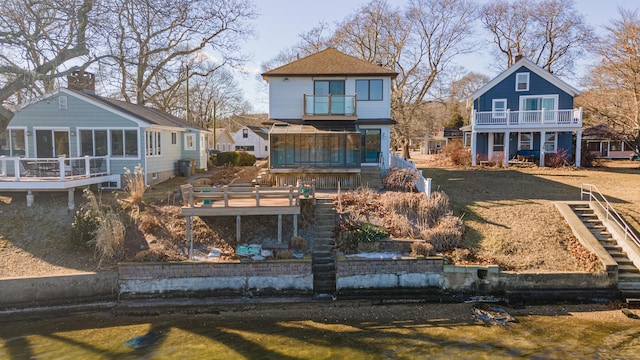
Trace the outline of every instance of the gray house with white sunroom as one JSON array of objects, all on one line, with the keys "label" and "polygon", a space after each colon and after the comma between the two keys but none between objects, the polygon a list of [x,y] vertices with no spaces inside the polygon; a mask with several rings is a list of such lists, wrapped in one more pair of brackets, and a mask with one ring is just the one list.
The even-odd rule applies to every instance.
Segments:
[{"label": "gray house with white sunroom", "polygon": [[208,156],[207,143],[211,132],[160,110],[95,95],[93,73],[76,73],[69,76],[69,89],[60,89],[17,112],[5,131],[0,132],[0,191],[36,191],[69,190],[70,199],[75,188],[94,184],[109,188],[120,188],[126,169],[133,173],[136,166],[141,165],[146,185],[157,184],[175,176],[180,160],[188,159],[195,164],[195,169],[206,169]]}]

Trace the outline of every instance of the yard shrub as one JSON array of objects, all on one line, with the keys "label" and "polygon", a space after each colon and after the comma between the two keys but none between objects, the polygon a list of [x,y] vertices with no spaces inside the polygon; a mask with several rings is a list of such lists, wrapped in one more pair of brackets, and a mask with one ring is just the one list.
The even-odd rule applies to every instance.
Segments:
[{"label": "yard shrub", "polygon": [[80,246],[86,246],[90,241],[94,239],[95,233],[99,225],[99,220],[94,216],[90,213],[85,211],[84,209],[80,209],[75,213],[71,231],[71,238],[74,244]]},{"label": "yard shrub", "polygon": [[423,239],[427,242],[431,244],[436,252],[440,252],[453,249],[462,245],[464,228],[462,219],[451,215],[447,215],[441,219],[435,227],[426,230],[421,234]]},{"label": "yard shrub", "polygon": [[467,149],[464,148],[462,141],[453,141],[446,145],[442,149],[442,154],[446,157],[450,159],[451,163],[457,166],[471,166],[471,152]]},{"label": "yard shrub", "polygon": [[411,247],[412,251],[411,255],[414,256],[423,256],[427,257],[430,256],[434,256],[436,253],[434,247],[430,243],[423,241],[417,241],[413,243],[412,243]]},{"label": "yard shrub", "polygon": [[547,167],[556,168],[561,167],[567,165],[570,157],[566,150],[562,148],[559,148],[556,153],[551,153],[545,154],[545,166]]},{"label": "yard shrub", "polygon": [[133,174],[131,172],[129,168],[124,168],[125,172],[123,177],[124,187],[123,187],[129,201],[134,205],[138,205],[142,202],[144,193],[146,191],[146,187],[142,165],[138,164],[139,165],[135,166]]},{"label": "yard shrub", "polygon": [[255,164],[256,160],[255,156],[246,152],[231,151],[229,152],[222,152],[216,155],[214,159],[216,166],[251,166]]},{"label": "yard shrub", "polygon": [[581,153],[581,161],[580,166],[583,167],[595,167],[600,165],[600,161],[598,157],[598,152],[589,151],[586,147],[583,147]]},{"label": "yard shrub", "polygon": [[238,164],[236,165],[241,166],[252,166],[256,163],[256,159],[255,155],[247,153],[248,152],[239,152]]},{"label": "yard shrub", "polygon": [[215,159],[215,164],[218,166],[235,166],[238,164],[239,160],[239,153],[235,151],[232,151],[228,152],[222,152],[218,154],[217,155]]},{"label": "yard shrub", "polygon": [[383,179],[383,183],[385,187],[390,190],[398,191],[413,192],[417,192],[416,182],[419,178],[418,170],[411,168],[407,168],[401,169],[392,167],[387,175]]}]

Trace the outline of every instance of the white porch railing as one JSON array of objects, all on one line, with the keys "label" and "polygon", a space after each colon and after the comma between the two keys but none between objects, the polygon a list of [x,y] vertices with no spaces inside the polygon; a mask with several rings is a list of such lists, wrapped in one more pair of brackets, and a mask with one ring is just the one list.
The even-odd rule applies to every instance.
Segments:
[{"label": "white porch railing", "polygon": [[63,157],[57,158],[21,158],[0,156],[0,180],[7,181],[66,181],[89,177],[101,176],[110,174],[110,162],[108,156],[100,156],[94,157],[88,156],[67,158]]},{"label": "white porch railing", "polygon": [[474,111],[473,116],[475,126],[500,126],[527,127],[539,125],[542,126],[571,126],[582,127],[582,108],[578,109],[548,110],[512,111],[508,110],[499,112],[480,112]]},{"label": "white porch railing", "polygon": [[390,167],[401,168],[399,169],[407,168],[411,168],[416,170],[420,178],[416,182],[416,188],[421,192],[425,192],[428,198],[431,194],[431,186],[432,178],[424,178],[422,170],[417,169],[416,164],[401,157],[397,155],[392,153],[390,156]]}]

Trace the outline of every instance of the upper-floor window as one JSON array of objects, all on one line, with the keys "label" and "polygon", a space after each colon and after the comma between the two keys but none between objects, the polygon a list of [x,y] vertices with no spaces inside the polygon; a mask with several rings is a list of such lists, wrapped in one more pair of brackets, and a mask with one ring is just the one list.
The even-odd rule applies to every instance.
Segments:
[{"label": "upper-floor window", "polygon": [[516,86],[515,90],[518,91],[528,91],[529,89],[529,81],[530,77],[528,72],[524,73],[517,73],[516,76]]},{"label": "upper-floor window", "polygon": [[493,99],[492,102],[492,107],[493,117],[496,118],[506,118],[507,100],[505,99]]},{"label": "upper-floor window", "polygon": [[383,100],[383,81],[380,79],[374,79],[370,80],[356,80],[356,97],[358,101],[378,101]]},{"label": "upper-floor window", "polygon": [[243,138],[248,138],[248,130],[249,129],[245,128],[243,130],[242,136],[243,134]]}]

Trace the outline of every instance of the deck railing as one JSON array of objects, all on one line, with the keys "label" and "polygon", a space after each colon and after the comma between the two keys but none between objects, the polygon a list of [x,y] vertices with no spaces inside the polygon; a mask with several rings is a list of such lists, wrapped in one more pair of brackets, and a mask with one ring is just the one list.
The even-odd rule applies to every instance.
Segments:
[{"label": "deck railing", "polygon": [[404,158],[392,153],[390,157],[390,167],[401,168],[411,168],[416,170],[420,178],[416,182],[416,188],[421,192],[425,192],[428,198],[431,194],[431,186],[432,178],[424,178],[422,170],[417,169],[416,164]]},{"label": "deck railing", "polygon": [[206,205],[215,200],[219,201],[222,200],[222,203],[225,208],[231,206],[229,201],[235,199],[255,199],[255,207],[268,206],[270,205],[263,200],[270,199],[288,199],[288,206],[300,206],[300,196],[305,198],[314,197],[315,191],[311,186],[307,186],[301,185],[296,187],[292,186],[284,187],[270,187],[262,188],[258,186],[247,188],[233,188],[226,185],[220,188],[206,187],[193,187],[191,184],[181,185],[184,206],[193,207],[197,205]]},{"label": "deck railing", "polygon": [[498,111],[480,112],[474,111],[473,117],[475,126],[503,126],[526,127],[539,125],[542,126],[554,125],[561,126],[573,125],[577,127],[582,126],[582,108],[577,109],[547,110],[511,111],[507,109],[506,111]]},{"label": "deck railing", "polygon": [[303,105],[304,116],[325,116],[329,115],[334,116],[356,116],[356,99],[355,95],[308,95],[304,94]]},{"label": "deck railing", "polygon": [[22,158],[0,156],[0,177],[6,181],[64,181],[82,178],[106,175],[110,175],[110,162],[108,156],[97,156],[46,158]]},{"label": "deck railing", "polygon": [[587,196],[590,203],[596,203],[606,214],[606,219],[614,222],[624,233],[624,241],[631,240],[640,248],[640,239],[622,217],[614,208],[599,190],[596,185],[590,184],[581,184],[581,200],[585,196]]}]

